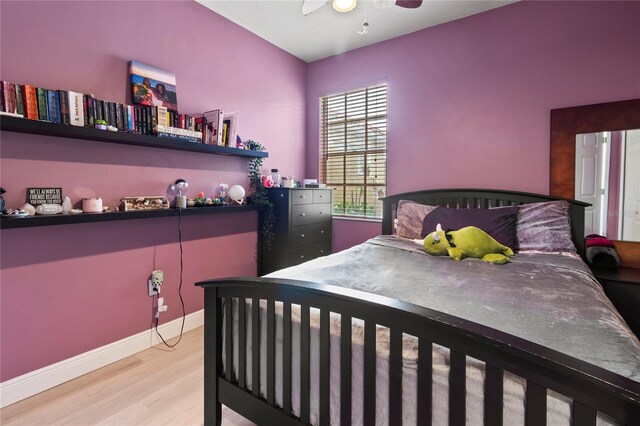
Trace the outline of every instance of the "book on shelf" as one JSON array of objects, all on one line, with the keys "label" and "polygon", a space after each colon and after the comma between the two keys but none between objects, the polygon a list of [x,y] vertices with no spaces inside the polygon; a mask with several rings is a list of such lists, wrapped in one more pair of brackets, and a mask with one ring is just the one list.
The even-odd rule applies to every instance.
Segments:
[{"label": "book on shelf", "polygon": [[7,112],[13,114],[17,113],[17,105],[15,91],[15,84],[10,82],[2,81],[0,84],[2,86],[0,92],[2,95],[2,101],[1,103],[2,107],[2,111]]},{"label": "book on shelf", "polygon": [[47,101],[49,120],[53,123],[61,123],[59,95],[58,91],[52,90],[47,90]]},{"label": "book on shelf", "polygon": [[169,139],[169,140],[186,142],[195,143],[202,143],[202,140],[199,134],[197,137],[171,133],[158,132],[157,137],[160,139]]},{"label": "book on shelf", "polygon": [[26,118],[34,120],[38,120],[38,107],[35,87],[31,85],[23,85],[23,96],[25,104],[25,114]]},{"label": "book on shelf", "polygon": [[70,125],[69,103],[68,92],[63,90],[59,90],[60,111],[61,123],[65,125]]},{"label": "book on shelf", "polygon": [[157,109],[157,124],[159,125],[168,126],[168,111],[166,107],[162,106],[158,106]]},{"label": "book on shelf", "polygon": [[217,110],[206,111],[203,115],[206,128],[205,135],[204,143],[208,144],[217,145],[222,145],[222,125],[223,121],[224,113],[222,109],[215,109]]},{"label": "book on shelf", "polygon": [[223,123],[225,123],[227,128],[226,131],[226,135],[224,143],[225,146],[236,148],[237,144],[236,139],[237,134],[238,118],[238,112],[234,112],[230,113],[224,115]]},{"label": "book on shelf", "polygon": [[36,91],[38,110],[38,120],[45,121],[49,121],[49,115],[47,103],[47,89],[36,87]]},{"label": "book on shelf", "polygon": [[23,93],[23,90],[22,85],[16,84],[15,85],[16,109],[16,113],[20,115],[24,116],[25,112]]},{"label": "book on shelf", "polygon": [[68,96],[69,116],[70,124],[75,126],[84,127],[84,123],[83,94],[78,92],[68,91]]}]

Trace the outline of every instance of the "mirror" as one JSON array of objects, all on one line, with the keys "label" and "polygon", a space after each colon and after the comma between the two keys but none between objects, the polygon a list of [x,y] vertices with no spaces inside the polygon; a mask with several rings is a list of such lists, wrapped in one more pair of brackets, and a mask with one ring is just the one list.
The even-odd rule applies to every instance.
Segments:
[{"label": "mirror", "polygon": [[575,199],[592,204],[585,210],[585,235],[594,234],[604,235],[611,240],[640,241],[640,129],[633,130],[605,131],[576,135],[575,150]]}]

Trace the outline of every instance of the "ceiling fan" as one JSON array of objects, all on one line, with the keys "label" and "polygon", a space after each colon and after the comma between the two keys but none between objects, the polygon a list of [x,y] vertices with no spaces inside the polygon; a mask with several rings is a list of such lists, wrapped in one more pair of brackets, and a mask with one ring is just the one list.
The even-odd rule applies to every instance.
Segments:
[{"label": "ceiling fan", "polygon": [[[395,5],[404,8],[419,8],[424,0],[373,0],[374,7],[383,9],[391,7]],[[303,0],[302,8],[302,12],[305,16],[319,9],[330,1],[328,0]],[[333,8],[339,12],[349,12],[355,8],[357,0],[332,0]]]}]

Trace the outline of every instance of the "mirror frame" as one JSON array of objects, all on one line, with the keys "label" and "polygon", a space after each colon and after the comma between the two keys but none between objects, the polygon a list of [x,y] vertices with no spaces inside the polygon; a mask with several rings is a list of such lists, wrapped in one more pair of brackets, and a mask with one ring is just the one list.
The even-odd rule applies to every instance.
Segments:
[{"label": "mirror frame", "polygon": [[[575,139],[577,134],[633,129],[640,128],[640,98],[621,101],[556,109],[551,110],[550,167],[550,176],[549,191],[550,195],[571,199],[575,199]],[[616,241],[616,247],[622,267],[640,268],[640,242]]]}]

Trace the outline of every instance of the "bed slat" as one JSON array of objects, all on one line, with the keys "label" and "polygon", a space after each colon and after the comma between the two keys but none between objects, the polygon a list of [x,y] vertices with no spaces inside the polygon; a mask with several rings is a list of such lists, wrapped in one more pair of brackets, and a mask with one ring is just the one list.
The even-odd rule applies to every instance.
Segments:
[{"label": "bed slat", "polygon": [[449,425],[454,426],[464,426],[466,419],[466,354],[454,350],[450,350],[450,357],[449,390]]},{"label": "bed slat", "polygon": [[276,349],[275,342],[275,302],[272,298],[267,301],[267,382],[267,402],[271,405],[275,405],[275,353]]},{"label": "bed slat", "polygon": [[251,364],[252,368],[252,391],[253,395],[258,396],[260,395],[260,300],[257,298],[252,298],[252,362]]},{"label": "bed slat", "polygon": [[208,425],[220,425],[221,421],[221,406],[220,402],[217,377],[222,373],[222,312],[221,299],[218,298],[218,292],[216,288],[205,289],[205,317],[204,346],[205,356],[204,371],[204,423]]},{"label": "bed slat", "polygon": [[291,343],[291,302],[283,302],[283,366],[282,370],[283,374],[283,409],[287,414],[291,414],[291,377],[292,375],[291,370],[292,366]]},{"label": "bed slat", "polygon": [[490,364],[485,364],[486,372],[484,391],[484,424],[489,425],[502,426],[503,422],[503,370]]},{"label": "bed slat", "polygon": [[577,401],[573,401],[572,406],[572,414],[571,418],[572,422],[572,426],[596,426],[596,410],[585,405]]},{"label": "bed slat", "polygon": [[226,363],[225,376],[228,381],[234,381],[233,372],[233,323],[232,314],[233,298],[229,297],[225,297],[224,299],[225,331],[225,365]]},{"label": "bed slat", "polygon": [[423,337],[419,338],[418,368],[417,409],[417,425],[432,425],[432,342]]},{"label": "bed slat", "polygon": [[328,426],[330,418],[329,388],[330,372],[330,361],[329,356],[330,354],[329,311],[323,308],[320,315],[320,336],[319,375],[319,422],[320,426]]},{"label": "bed slat", "polygon": [[238,311],[239,320],[238,327],[238,384],[241,389],[246,389],[246,299],[242,297],[243,298],[239,298]]},{"label": "bed slat", "polygon": [[301,346],[300,351],[301,357],[300,400],[300,417],[303,422],[307,424],[310,423],[310,331],[309,327],[310,323],[310,309],[309,305],[301,305]]},{"label": "bed slat", "polygon": [[352,383],[352,371],[351,367],[352,361],[352,317],[345,315],[341,315],[340,350],[340,413],[340,426],[350,426],[352,419],[351,411],[352,403],[352,395],[351,391]]},{"label": "bed slat", "polygon": [[389,373],[389,425],[402,425],[402,354],[403,332],[391,328],[390,333]]},{"label": "bed slat", "polygon": [[525,400],[525,426],[546,426],[546,401],[547,399],[546,388],[528,380],[527,383]]},{"label": "bed slat", "polygon": [[365,321],[364,344],[364,363],[363,386],[363,424],[366,426],[375,426],[376,410],[376,324],[371,321]]}]

